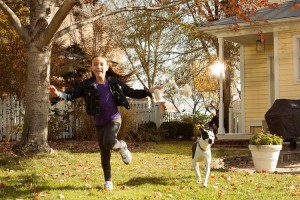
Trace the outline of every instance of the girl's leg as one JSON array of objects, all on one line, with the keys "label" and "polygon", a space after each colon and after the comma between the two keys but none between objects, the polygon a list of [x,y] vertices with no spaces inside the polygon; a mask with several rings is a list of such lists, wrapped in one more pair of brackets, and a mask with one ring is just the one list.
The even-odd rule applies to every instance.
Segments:
[{"label": "girl's leg", "polygon": [[122,146],[120,142],[116,139],[121,125],[121,118],[118,118],[102,126],[96,126],[96,131],[98,138],[98,142],[100,150],[101,159],[101,163],[103,170],[105,181],[111,181],[111,166],[110,162],[111,156],[111,149],[120,149]]},{"label": "girl's leg", "polygon": [[122,159],[125,164],[129,164],[132,160],[132,156],[130,151],[128,150],[127,145],[124,141],[121,141],[117,140],[117,136],[119,132],[119,130],[121,126],[121,118],[117,118],[119,119],[114,119],[112,122],[107,125],[109,127],[105,133],[104,132],[104,136],[103,141],[104,145],[107,149],[120,150],[120,152]]},{"label": "girl's leg", "polygon": [[105,181],[111,181],[111,167],[110,162],[111,154],[111,150],[120,150],[122,156],[123,162],[128,165],[131,161],[131,154],[127,147],[126,142],[117,140],[117,136],[119,132],[121,125],[121,118],[117,118],[103,126],[96,126],[96,130],[98,138],[98,143],[100,148],[101,160],[101,164],[103,169]]},{"label": "girl's leg", "polygon": [[106,127],[106,128],[103,135],[103,145],[104,145],[106,149],[114,150],[118,150],[122,148],[122,146],[121,142],[117,140],[117,138],[121,125],[121,118],[118,118],[113,120],[104,126]]},{"label": "girl's leg", "polygon": [[121,118],[116,118],[118,119],[115,119],[111,122],[106,125],[106,131],[104,132],[103,141],[104,146],[108,149],[116,150],[120,150],[120,151],[122,158],[122,159],[125,164],[129,164],[132,160],[132,156],[130,151],[128,150],[127,145],[124,141],[121,141],[117,140],[117,136],[119,132],[119,130],[121,126]]},{"label": "girl's leg", "polygon": [[108,149],[104,146],[103,141],[104,134],[105,130],[105,127],[96,126],[96,131],[98,138],[98,142],[100,150],[101,161],[101,165],[103,170],[104,176],[105,181],[111,181],[111,167],[110,162],[111,154],[110,149]]}]

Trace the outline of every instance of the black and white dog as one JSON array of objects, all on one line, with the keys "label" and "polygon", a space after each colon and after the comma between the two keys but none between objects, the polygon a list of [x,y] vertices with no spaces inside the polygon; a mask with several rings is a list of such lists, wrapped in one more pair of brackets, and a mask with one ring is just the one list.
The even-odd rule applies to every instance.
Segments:
[{"label": "black and white dog", "polygon": [[205,171],[204,169],[205,174],[204,179],[203,186],[207,187],[208,180],[210,172],[210,166],[212,157],[211,156],[211,145],[214,143],[215,137],[214,133],[210,130],[201,129],[201,137],[197,139],[197,141],[193,144],[192,149],[192,156],[193,162],[192,160],[193,168],[195,169],[198,182],[202,181],[200,172],[199,167],[199,162],[204,161],[205,167]]}]

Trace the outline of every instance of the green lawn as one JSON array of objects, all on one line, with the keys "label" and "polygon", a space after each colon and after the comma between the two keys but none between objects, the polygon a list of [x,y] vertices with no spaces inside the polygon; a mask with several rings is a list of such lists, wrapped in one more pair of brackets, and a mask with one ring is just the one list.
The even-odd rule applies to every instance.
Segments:
[{"label": "green lawn", "polygon": [[[135,200],[142,199],[202,199],[206,200],[219,199],[254,199],[261,200],[268,199],[272,200],[279,199],[300,199],[300,175],[291,175],[258,173],[236,172],[223,169],[212,169],[207,188],[196,182],[195,173],[191,166],[191,148],[192,142],[184,141],[177,142],[161,143],[149,143],[136,146],[130,145],[133,152],[133,163],[129,165],[123,164],[118,153],[114,152],[112,156],[112,166],[113,180],[115,189],[112,191],[106,191],[102,189],[103,181],[102,169],[100,167],[100,160],[98,151],[76,153],[66,150],[59,150],[50,155],[41,155],[33,157],[18,157],[11,154],[5,153],[0,154],[0,200],[9,199],[44,199],[50,200],[59,199],[76,200],[83,199],[87,200],[100,199],[131,199]],[[213,159],[227,155],[231,155],[245,153],[250,153],[246,150],[221,150],[213,149]],[[66,143],[65,147],[73,146]]]}]

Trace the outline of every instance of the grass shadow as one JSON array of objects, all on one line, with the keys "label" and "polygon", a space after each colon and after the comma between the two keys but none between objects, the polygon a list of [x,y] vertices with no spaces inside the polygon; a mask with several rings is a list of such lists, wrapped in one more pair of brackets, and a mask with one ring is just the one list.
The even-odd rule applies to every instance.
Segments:
[{"label": "grass shadow", "polygon": [[165,178],[153,177],[137,177],[139,178],[134,178],[126,182],[126,185],[131,186],[136,186],[145,184],[149,184],[150,183],[154,185],[167,185],[167,180]]},{"label": "grass shadow", "polygon": [[122,184],[124,184],[128,186],[138,186],[146,184],[157,185],[169,185],[177,178],[173,178],[157,177],[136,177],[138,178],[133,178],[128,181]]},{"label": "grass shadow", "polygon": [[[3,182],[1,184],[0,196],[4,199],[23,199],[32,198],[32,196],[41,192],[49,191],[54,190],[61,191],[68,190],[73,191],[78,190],[82,191],[87,189],[86,187],[80,186],[76,187],[68,185],[64,186],[51,186],[47,185],[47,181],[41,181],[39,176],[35,174],[29,174],[27,175],[23,176],[18,176],[17,178],[18,182],[14,184],[7,184],[6,186],[5,182]],[[5,177],[8,178],[10,177]]]}]

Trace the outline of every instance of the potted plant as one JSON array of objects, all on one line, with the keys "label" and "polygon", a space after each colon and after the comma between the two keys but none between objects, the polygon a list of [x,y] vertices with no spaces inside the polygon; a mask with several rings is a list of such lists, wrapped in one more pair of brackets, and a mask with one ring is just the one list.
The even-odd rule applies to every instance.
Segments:
[{"label": "potted plant", "polygon": [[273,172],[275,172],[280,152],[282,148],[283,139],[280,136],[266,132],[259,132],[250,138],[249,143],[249,149],[250,149],[254,165],[256,171]]}]

